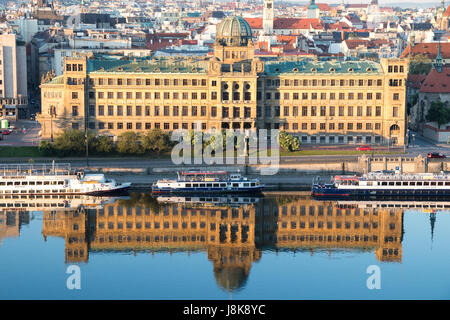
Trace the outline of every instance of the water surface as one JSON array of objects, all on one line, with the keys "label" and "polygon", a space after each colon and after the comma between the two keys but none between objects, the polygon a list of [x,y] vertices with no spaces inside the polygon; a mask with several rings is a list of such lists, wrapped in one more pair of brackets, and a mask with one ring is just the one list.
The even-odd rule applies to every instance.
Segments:
[{"label": "water surface", "polygon": [[[256,198],[195,198],[171,197],[155,199],[146,194],[133,194],[124,198],[102,198],[82,197],[66,199],[0,199],[0,299],[306,299],[450,299],[450,202],[421,201],[416,203],[396,201],[383,202],[317,201],[302,195],[282,194]],[[73,265],[81,267],[81,290],[67,289],[67,268]],[[381,289],[369,290],[366,283],[369,276],[367,268],[373,265],[380,267]]]}]

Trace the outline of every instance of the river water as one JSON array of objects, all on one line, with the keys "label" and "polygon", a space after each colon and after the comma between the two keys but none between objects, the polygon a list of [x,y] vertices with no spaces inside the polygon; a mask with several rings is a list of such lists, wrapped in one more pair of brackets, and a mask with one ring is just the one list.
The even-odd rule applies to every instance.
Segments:
[{"label": "river water", "polygon": [[259,299],[450,299],[450,202],[425,201],[316,201],[305,195],[280,193],[256,197],[225,197],[218,198],[174,197],[154,198],[149,194],[133,193],[129,197],[115,198],[86,197],[33,199],[0,199],[0,299]]}]

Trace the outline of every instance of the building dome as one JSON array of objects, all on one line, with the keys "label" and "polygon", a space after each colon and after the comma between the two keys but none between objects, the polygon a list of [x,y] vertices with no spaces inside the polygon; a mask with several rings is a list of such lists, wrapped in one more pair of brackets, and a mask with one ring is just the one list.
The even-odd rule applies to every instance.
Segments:
[{"label": "building dome", "polygon": [[249,42],[252,38],[252,31],[250,26],[244,18],[240,17],[227,17],[217,25],[216,34],[216,42],[225,46],[247,46]]}]

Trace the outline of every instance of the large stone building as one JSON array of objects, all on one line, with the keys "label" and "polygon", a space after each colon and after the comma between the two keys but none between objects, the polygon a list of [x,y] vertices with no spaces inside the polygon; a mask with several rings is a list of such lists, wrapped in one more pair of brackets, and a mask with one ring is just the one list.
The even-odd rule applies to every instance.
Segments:
[{"label": "large stone building", "polygon": [[67,128],[83,129],[87,127],[101,135],[117,136],[126,131],[144,132],[157,127],[169,131],[179,129],[194,129],[198,123],[202,130],[213,129],[283,129],[301,137],[303,143],[340,144],[355,143],[403,145],[405,133],[405,113],[407,61],[401,59],[383,60],[379,63],[368,61],[320,61],[312,59],[299,59],[263,58],[255,57],[251,27],[242,17],[228,17],[218,25],[213,57],[196,58],[189,57],[151,58],[139,58],[127,60],[106,60],[100,56],[66,58],[64,75],[57,77],[47,77],[41,86],[42,98],[42,113],[37,117],[42,126],[43,139]]}]

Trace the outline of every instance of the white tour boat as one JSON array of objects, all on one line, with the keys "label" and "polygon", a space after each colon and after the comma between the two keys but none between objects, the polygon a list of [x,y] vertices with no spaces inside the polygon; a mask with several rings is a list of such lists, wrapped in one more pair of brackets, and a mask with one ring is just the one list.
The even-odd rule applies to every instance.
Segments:
[{"label": "white tour boat", "polygon": [[107,178],[102,174],[85,174],[84,171],[72,169],[69,164],[6,164],[0,165],[0,196],[4,197],[8,196],[17,197],[29,195],[107,195],[119,193],[127,190],[131,185],[131,183],[117,183],[116,180]]}]

